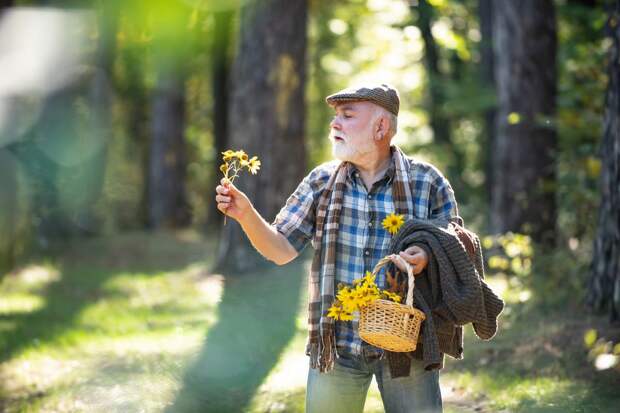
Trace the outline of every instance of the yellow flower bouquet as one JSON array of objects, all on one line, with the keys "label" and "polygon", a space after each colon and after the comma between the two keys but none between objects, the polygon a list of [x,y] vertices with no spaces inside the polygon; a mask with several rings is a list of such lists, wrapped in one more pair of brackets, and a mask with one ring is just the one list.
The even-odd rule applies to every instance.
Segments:
[{"label": "yellow flower bouquet", "polygon": [[[255,175],[260,168],[262,162],[255,156],[251,157],[242,150],[234,151],[230,149],[222,153],[222,159],[224,163],[220,167],[220,171],[224,174],[224,178],[231,183],[238,177],[240,172],[245,168],[252,174]],[[226,215],[224,218],[224,224],[226,224]]]}]

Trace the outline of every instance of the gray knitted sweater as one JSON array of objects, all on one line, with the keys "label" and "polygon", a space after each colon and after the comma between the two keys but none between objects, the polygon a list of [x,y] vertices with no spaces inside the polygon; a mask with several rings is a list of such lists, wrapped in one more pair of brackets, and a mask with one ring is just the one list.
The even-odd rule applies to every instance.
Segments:
[{"label": "gray knitted sweater", "polygon": [[[409,353],[400,353],[386,352],[393,377],[405,376],[409,374],[411,357],[423,359],[426,369],[438,369],[443,367],[443,353],[458,359],[463,358],[463,325],[471,323],[477,336],[485,341],[491,339],[497,333],[497,318],[503,309],[504,303],[488,286],[484,280],[484,269],[480,242],[477,236],[473,234],[474,254],[471,258],[455,231],[457,223],[442,221],[426,221],[418,219],[405,223],[392,240],[390,246],[390,253],[397,253],[415,244],[426,251],[429,259],[426,269],[415,277],[414,306],[422,310],[426,315],[426,320],[422,323],[421,340],[415,352]],[[402,281],[406,283],[406,276],[399,274]]]}]

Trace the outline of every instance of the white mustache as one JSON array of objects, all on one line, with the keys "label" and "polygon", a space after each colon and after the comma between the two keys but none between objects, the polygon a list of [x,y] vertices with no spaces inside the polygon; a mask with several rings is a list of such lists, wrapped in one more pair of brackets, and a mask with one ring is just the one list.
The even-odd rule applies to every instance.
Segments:
[{"label": "white mustache", "polygon": [[336,138],[339,138],[345,141],[345,142],[349,139],[343,134],[341,134],[332,132],[331,134],[330,132],[330,139],[334,142],[336,142]]}]

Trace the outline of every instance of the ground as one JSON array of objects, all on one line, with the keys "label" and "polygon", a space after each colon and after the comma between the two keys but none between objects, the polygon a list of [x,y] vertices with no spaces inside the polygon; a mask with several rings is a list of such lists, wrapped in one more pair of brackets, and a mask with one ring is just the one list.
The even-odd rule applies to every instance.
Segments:
[{"label": "ground", "polygon": [[[303,353],[306,330],[305,324],[307,256],[290,265],[234,276],[209,273],[215,245],[210,239],[193,232],[143,234],[137,233],[76,242],[58,259],[27,262],[0,280],[0,411],[7,412],[294,412],[303,412],[307,358]],[[593,327],[602,336],[619,342],[620,332],[610,326],[605,319],[585,313],[576,302],[567,304],[563,309],[542,309],[526,305],[503,279],[490,280],[508,300],[507,311],[501,316],[499,335],[488,343],[478,340],[469,327],[466,331],[465,360],[449,360],[441,376],[445,412],[615,412],[620,404],[618,368],[595,370],[583,337]],[[382,412],[382,404],[374,381],[367,400],[365,412]]]}]

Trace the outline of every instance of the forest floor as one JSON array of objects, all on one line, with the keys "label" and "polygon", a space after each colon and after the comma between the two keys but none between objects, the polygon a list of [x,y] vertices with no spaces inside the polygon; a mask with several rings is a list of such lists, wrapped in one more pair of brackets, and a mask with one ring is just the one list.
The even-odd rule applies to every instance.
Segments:
[{"label": "forest floor", "polygon": [[[303,412],[308,358],[304,356],[307,258],[288,265],[241,276],[227,276],[209,273],[215,243],[193,232],[144,234],[139,233],[82,241],[72,244],[59,259],[26,263],[0,280],[0,412],[265,412]],[[470,327],[466,330],[465,359],[448,361],[441,378],[445,412],[616,412],[620,401],[620,372],[618,368],[596,370],[584,342],[584,334],[594,327],[600,337],[619,342],[620,331],[609,326],[605,319],[584,314],[575,303],[567,303],[564,309],[546,310],[527,305],[526,296],[499,278],[489,280],[508,302],[497,337],[487,343],[476,339]],[[383,411],[378,390],[373,380],[364,412]]]}]

